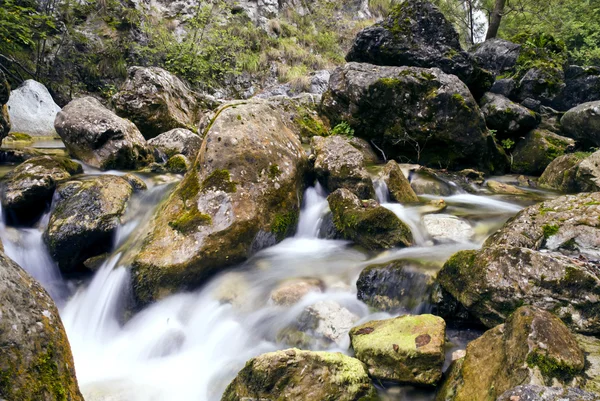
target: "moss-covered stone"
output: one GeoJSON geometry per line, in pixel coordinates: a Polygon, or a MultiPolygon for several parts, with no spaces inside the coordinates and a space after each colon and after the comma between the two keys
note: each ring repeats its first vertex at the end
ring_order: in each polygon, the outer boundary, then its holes
{"type": "Polygon", "coordinates": [[[441,378],[443,365],[445,357],[444,349],[445,341],[445,323],[443,319],[430,315],[420,315],[418,316],[403,316],[392,319],[368,322],[353,328],[350,332],[351,344],[357,358],[366,364],[370,376],[376,379],[404,383],[410,383],[424,385],[435,385],[441,378]]]}
{"type": "Polygon", "coordinates": [[[560,136],[548,131],[539,129],[531,132],[526,135],[524,139],[519,142],[512,154],[513,156],[511,168],[513,172],[523,174],[540,176],[551,162],[557,158],[563,155],[570,149],[574,147],[575,143],[572,139],[560,136]]]}
{"type": "Polygon", "coordinates": [[[203,180],[201,187],[201,190],[205,191],[210,190],[222,191],[232,193],[236,192],[236,183],[231,180],[230,174],[228,170],[216,170],[203,180]]]}
{"type": "Polygon", "coordinates": [[[380,178],[384,180],[388,188],[391,200],[400,203],[417,203],[419,200],[416,194],[408,180],[404,175],[398,163],[392,160],[386,164],[381,173],[380,178]]]}
{"type": "Polygon", "coordinates": [[[170,157],[165,166],[168,171],[175,174],[185,174],[190,167],[190,163],[188,159],[183,155],[180,154],[170,157]]]}

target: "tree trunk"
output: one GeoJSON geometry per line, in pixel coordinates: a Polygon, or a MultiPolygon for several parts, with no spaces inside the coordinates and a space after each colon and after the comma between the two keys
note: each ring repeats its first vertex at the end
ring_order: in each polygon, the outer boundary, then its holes
{"type": "Polygon", "coordinates": [[[506,0],[496,0],[495,3],[494,9],[492,13],[490,18],[490,22],[486,37],[486,40],[496,37],[499,29],[505,6],[506,0]]]}

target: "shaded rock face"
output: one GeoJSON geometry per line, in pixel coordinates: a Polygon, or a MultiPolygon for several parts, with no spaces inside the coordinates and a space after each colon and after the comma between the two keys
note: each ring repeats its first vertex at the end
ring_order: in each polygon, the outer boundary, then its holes
{"type": "Polygon", "coordinates": [[[513,102],[504,96],[487,92],[480,101],[481,109],[484,114],[487,125],[490,129],[496,130],[499,137],[504,138],[517,138],[521,135],[534,128],[540,123],[540,116],[527,108],[513,102]]]}
{"type": "Polygon", "coordinates": [[[592,154],[586,153],[567,154],[557,158],[548,165],[541,176],[538,182],[539,186],[543,188],[556,190],[567,193],[588,192],[600,191],[600,152],[596,152],[592,154]]]}
{"type": "Polygon", "coordinates": [[[480,166],[487,170],[503,171],[507,164],[506,157],[488,134],[483,115],[468,89],[460,80],[437,69],[425,69],[413,67],[381,67],[364,64],[350,63],[333,71],[328,92],[324,93],[321,108],[334,125],[344,121],[354,128],[356,136],[373,141],[383,150],[388,158],[421,163],[438,167],[442,166],[452,168],[480,166]]]}
{"type": "Polygon", "coordinates": [[[481,67],[495,74],[496,76],[512,72],[516,66],[521,50],[521,45],[499,38],[495,38],[486,41],[476,47],[472,53],[475,59],[481,67]]]}
{"type": "Polygon", "coordinates": [[[436,67],[448,74],[456,75],[469,86],[475,96],[480,97],[492,84],[493,80],[490,73],[479,68],[472,56],[461,48],[458,35],[451,23],[447,21],[438,8],[429,2],[420,0],[410,0],[395,6],[387,19],[371,27],[365,29],[358,34],[351,49],[346,57],[346,61],[352,61],[387,66],[409,66],[429,68],[436,67]]]}
{"type": "Polygon", "coordinates": [[[67,337],[56,306],[43,287],[3,253],[0,251],[0,310],[2,318],[0,322],[0,339],[3,345],[0,350],[0,397],[7,400],[32,401],[84,401],[78,387],[73,360],[67,337]]]}
{"type": "Polygon", "coordinates": [[[336,230],[346,239],[351,240],[364,247],[371,250],[392,248],[396,246],[410,246],[413,241],[411,230],[392,212],[381,206],[375,201],[362,202],[359,198],[347,189],[338,189],[327,198],[336,230]]]}
{"type": "Polygon", "coordinates": [[[572,387],[567,388],[553,387],[546,387],[532,384],[519,386],[507,391],[495,400],[498,401],[512,401],[516,400],[523,401],[596,401],[600,399],[598,395],[593,393],[587,392],[581,389],[572,387]]]}
{"type": "Polygon", "coordinates": [[[528,133],[523,140],[518,143],[512,154],[513,156],[511,170],[516,173],[540,176],[551,162],[575,147],[575,141],[570,138],[563,137],[546,130],[537,129],[528,133]]]}
{"type": "Polygon", "coordinates": [[[531,305],[556,313],[573,330],[584,333],[600,333],[600,324],[597,298],[600,291],[600,277],[596,262],[588,262],[600,259],[600,193],[590,193],[574,196],[565,196],[530,207],[522,211],[495,234],[488,239],[481,251],[463,251],[451,256],[437,276],[440,285],[486,326],[493,327],[502,322],[522,304],[531,305]]]}
{"type": "Polygon", "coordinates": [[[575,378],[575,383],[583,384],[582,374],[585,362],[584,355],[575,338],[561,321],[550,313],[530,306],[525,306],[516,310],[506,323],[488,331],[482,336],[468,345],[466,351],[466,356],[454,363],[438,394],[436,400],[458,401],[495,399],[506,391],[520,385],[532,384],[561,385],[570,384],[575,378]]]}
{"type": "Polygon", "coordinates": [[[21,86],[11,92],[9,100],[7,104],[12,126],[11,132],[24,133],[33,136],[39,136],[43,137],[56,136],[56,132],[54,127],[54,123],[57,113],[62,109],[55,103],[47,89],[43,84],[33,80],[26,80],[21,86]]]}
{"type": "Polygon", "coordinates": [[[229,385],[222,396],[221,401],[238,401],[254,399],[267,400],[286,400],[293,401],[316,400],[347,401],[374,401],[378,399],[377,393],[368,376],[364,365],[358,360],[339,353],[300,351],[296,348],[264,354],[250,360],[229,385]]]}
{"type": "Polygon", "coordinates": [[[600,338],[596,337],[588,336],[578,334],[575,336],[578,343],[585,355],[586,361],[584,374],[586,381],[584,389],[595,393],[597,398],[600,399],[600,338]]]}
{"type": "Polygon", "coordinates": [[[307,93],[317,95],[322,95],[327,89],[331,73],[329,70],[320,70],[311,73],[308,77],[309,81],[306,86],[298,85],[292,82],[281,84],[264,89],[263,91],[256,95],[256,98],[266,99],[278,96],[293,97],[301,94],[302,93],[307,93]]]}
{"type": "Polygon", "coordinates": [[[197,132],[197,126],[201,116],[196,96],[179,78],[158,67],[129,67],[128,72],[128,77],[121,89],[113,98],[113,102],[119,115],[132,121],[139,129],[146,138],[152,138],[167,131],[177,128],[184,128],[197,132]]]}
{"type": "Polygon", "coordinates": [[[113,239],[129,199],[133,191],[131,184],[123,178],[109,175],[102,175],[91,179],[73,180],[59,185],[47,228],[44,233],[43,237],[51,255],[63,273],[71,273],[78,269],[82,269],[83,263],[86,259],[109,252],[113,244],[113,239]]]}
{"type": "Polygon", "coordinates": [[[2,188],[1,199],[3,208],[9,221],[26,224],[35,222],[51,203],[54,191],[59,182],[68,179],[73,175],[83,173],[82,166],[66,158],[49,156],[42,156],[27,160],[6,175],[2,188]]]}
{"type": "Polygon", "coordinates": [[[575,107],[580,104],[600,100],[600,67],[591,67],[569,66],[564,70],[565,80],[565,87],[557,97],[553,101],[552,106],[558,110],[565,111],[575,107]]]}
{"type": "Polygon", "coordinates": [[[400,260],[388,263],[368,266],[362,271],[356,283],[358,292],[357,297],[368,305],[381,310],[390,311],[419,312],[428,301],[433,285],[432,275],[428,273],[425,267],[411,261],[404,261],[400,260]]]}
{"type": "Polygon", "coordinates": [[[11,128],[10,120],[9,116],[7,102],[8,104],[10,93],[10,86],[3,72],[0,70],[0,143],[8,134],[11,128]]]}
{"type": "Polygon", "coordinates": [[[375,194],[372,181],[364,166],[365,164],[364,156],[360,151],[350,144],[349,140],[341,136],[336,135],[324,138],[322,137],[313,137],[311,142],[312,152],[315,156],[314,169],[319,180],[330,193],[337,189],[342,188],[348,189],[361,199],[369,199],[374,198],[375,194]]]}
{"type": "Polygon", "coordinates": [[[257,101],[226,106],[220,110],[205,138],[196,162],[173,193],[163,204],[149,223],[147,239],[135,259],[133,279],[134,293],[140,306],[175,291],[198,286],[211,274],[225,267],[241,262],[260,249],[274,244],[293,232],[298,217],[303,187],[303,177],[307,164],[307,158],[297,137],[282,121],[282,111],[269,102],[257,101]]]}
{"type": "Polygon", "coordinates": [[[564,73],[562,70],[553,68],[530,68],[518,82],[518,87],[515,93],[515,98],[524,104],[530,99],[534,100],[545,106],[551,106],[554,99],[565,89],[564,78],[564,73]]]}
{"type": "Polygon", "coordinates": [[[144,166],[152,160],[151,153],[144,138],[134,124],[129,121],[119,117],[106,108],[97,100],[91,97],[85,97],[72,101],[59,112],[55,121],[55,129],[64,142],[67,149],[72,156],[92,166],[103,170],[116,169],[134,169],[144,166]]]}
{"type": "Polygon", "coordinates": [[[163,152],[168,159],[178,154],[185,156],[190,160],[194,161],[200,149],[202,142],[202,138],[193,132],[182,128],[177,128],[161,134],[156,137],[149,140],[148,144],[163,152]]]}
{"type": "Polygon", "coordinates": [[[600,101],[595,101],[582,104],[570,110],[562,117],[561,122],[562,129],[565,134],[581,142],[586,145],[596,147],[600,146],[600,101]]]}
{"type": "Polygon", "coordinates": [[[404,175],[400,166],[397,162],[391,160],[385,165],[379,177],[386,183],[391,200],[400,203],[415,203],[419,201],[417,196],[408,180],[404,175]]]}
{"type": "Polygon", "coordinates": [[[351,344],[357,358],[366,364],[370,376],[375,379],[424,385],[434,385],[442,378],[442,368],[445,357],[444,349],[445,341],[445,323],[443,319],[432,315],[426,315],[412,316],[406,315],[393,319],[372,321],[353,328],[350,332],[351,344]]]}

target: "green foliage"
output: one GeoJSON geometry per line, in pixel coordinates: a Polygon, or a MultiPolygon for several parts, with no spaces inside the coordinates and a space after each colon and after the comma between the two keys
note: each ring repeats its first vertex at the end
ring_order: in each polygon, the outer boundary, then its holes
{"type": "Polygon", "coordinates": [[[502,147],[506,150],[510,150],[514,147],[515,143],[512,139],[508,138],[501,141],[501,143],[502,147]]]}
{"type": "Polygon", "coordinates": [[[338,135],[345,136],[350,138],[354,136],[355,131],[354,130],[347,122],[343,121],[342,121],[334,127],[331,131],[331,135],[338,135]]]}

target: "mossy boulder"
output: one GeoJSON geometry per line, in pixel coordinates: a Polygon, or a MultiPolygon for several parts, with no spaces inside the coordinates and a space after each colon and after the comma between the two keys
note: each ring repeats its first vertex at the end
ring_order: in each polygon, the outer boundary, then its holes
{"type": "Polygon", "coordinates": [[[483,97],[480,102],[481,109],[484,114],[487,126],[496,131],[499,138],[510,138],[517,139],[522,135],[538,126],[542,118],[536,113],[519,104],[513,102],[504,96],[488,92],[483,97]]]}
{"type": "Polygon", "coordinates": [[[153,160],[151,152],[144,138],[136,127],[131,121],[121,118],[105,107],[97,99],[90,97],[84,97],[72,101],[63,108],[58,114],[55,121],[55,128],[58,134],[62,139],[70,155],[92,166],[103,170],[118,169],[135,169],[146,165],[153,160]]]}
{"type": "Polygon", "coordinates": [[[178,154],[186,156],[189,160],[194,161],[200,149],[202,142],[202,138],[197,134],[189,130],[181,128],[176,128],[174,129],[163,133],[149,140],[148,144],[164,153],[167,158],[170,158],[178,154]]]}
{"type": "Polygon", "coordinates": [[[592,158],[592,153],[578,152],[577,153],[567,154],[556,158],[549,164],[540,177],[538,183],[541,188],[556,190],[565,193],[570,193],[596,191],[600,189],[600,183],[597,182],[600,175],[597,166],[594,162],[600,155],[597,151],[592,158]],[[590,160],[584,164],[582,162],[590,157],[590,160]],[[580,166],[583,164],[583,168],[580,174],[580,166]]]}
{"type": "Polygon", "coordinates": [[[30,159],[18,166],[4,177],[1,196],[2,206],[10,222],[28,224],[36,221],[51,203],[54,191],[59,183],[83,172],[81,165],[67,158],[51,156],[43,156],[30,159]]]}
{"type": "Polygon", "coordinates": [[[7,136],[11,128],[10,119],[8,112],[8,108],[7,104],[10,96],[10,86],[3,72],[0,70],[0,145],[2,140],[7,136]]]}
{"type": "Polygon", "coordinates": [[[600,400],[600,338],[596,337],[577,334],[575,337],[580,347],[584,352],[586,361],[584,374],[586,381],[584,389],[593,392],[600,400]]]}
{"type": "Polygon", "coordinates": [[[87,179],[71,180],[58,186],[55,199],[49,221],[43,236],[45,242],[51,255],[63,273],[72,273],[78,270],[85,269],[83,263],[87,259],[109,252],[113,245],[114,235],[121,222],[120,219],[133,192],[131,184],[126,180],[120,177],[108,175],[103,175],[87,179]]]}
{"type": "Polygon", "coordinates": [[[498,397],[496,401],[512,401],[516,400],[539,401],[596,401],[600,400],[600,395],[585,391],[579,388],[573,387],[564,388],[558,387],[549,387],[532,384],[529,385],[521,385],[507,391],[498,397]]]}
{"type": "Polygon", "coordinates": [[[437,277],[439,284],[487,327],[492,327],[503,322],[521,305],[532,305],[555,312],[570,327],[577,332],[599,334],[600,330],[599,310],[597,298],[600,293],[600,275],[594,262],[588,262],[587,258],[594,260],[598,258],[600,247],[600,193],[563,197],[526,208],[485,242],[482,251],[459,251],[447,261],[437,277]]]}
{"type": "Polygon", "coordinates": [[[0,348],[0,398],[9,401],[84,401],[78,387],[70,346],[58,311],[53,301],[41,285],[2,252],[0,252],[0,311],[2,318],[0,322],[0,340],[3,344],[0,348]]]}
{"type": "Polygon", "coordinates": [[[513,74],[521,51],[521,45],[499,38],[493,38],[475,46],[472,50],[472,55],[481,67],[491,72],[497,76],[507,74],[513,74]]]}
{"type": "Polygon", "coordinates": [[[165,167],[168,172],[175,174],[184,174],[191,168],[191,164],[188,158],[182,154],[178,154],[173,156],[166,162],[165,167]]]}
{"type": "Polygon", "coordinates": [[[346,239],[351,240],[367,249],[387,249],[398,246],[411,246],[413,241],[411,230],[393,212],[381,206],[375,201],[362,201],[355,195],[347,189],[338,189],[327,198],[333,217],[333,222],[337,231],[346,239]]]}
{"type": "Polygon", "coordinates": [[[384,167],[380,174],[379,178],[385,182],[388,188],[390,197],[392,201],[400,203],[414,203],[419,202],[419,200],[409,181],[404,175],[400,166],[397,162],[390,160],[384,167]]]}
{"type": "Polygon", "coordinates": [[[321,137],[313,137],[311,143],[312,151],[315,156],[314,167],[315,172],[319,180],[330,193],[340,188],[348,189],[362,199],[368,199],[376,197],[372,181],[368,173],[365,168],[365,162],[363,154],[360,151],[350,144],[349,140],[340,135],[336,135],[325,138],[321,137]]]}
{"type": "Polygon", "coordinates": [[[339,353],[302,351],[297,349],[289,349],[261,355],[248,361],[246,365],[229,385],[222,396],[221,401],[240,401],[253,399],[280,401],[328,400],[335,401],[374,401],[378,399],[376,388],[371,383],[364,365],[358,360],[339,353]]]}
{"type": "Polygon", "coordinates": [[[441,166],[453,169],[478,167],[490,171],[503,172],[507,165],[507,157],[488,133],[482,112],[466,86],[459,79],[436,68],[427,69],[414,67],[384,67],[353,63],[349,63],[333,71],[328,90],[323,96],[321,108],[333,125],[345,122],[355,130],[355,135],[375,143],[385,154],[388,159],[402,160],[437,167],[441,166]]]}
{"type": "Polygon", "coordinates": [[[445,358],[445,323],[443,319],[432,315],[422,315],[414,316],[406,315],[396,318],[369,322],[353,328],[350,332],[351,344],[357,358],[366,364],[370,376],[374,379],[424,385],[435,385],[442,378],[442,369],[445,358]]]}
{"type": "Polygon", "coordinates": [[[600,101],[595,101],[581,104],[566,112],[560,121],[564,135],[574,138],[584,144],[589,146],[596,147],[600,146],[600,101]]]}
{"type": "Polygon", "coordinates": [[[307,158],[298,138],[283,122],[281,110],[271,102],[259,100],[228,105],[220,109],[208,129],[196,162],[176,189],[160,207],[146,228],[148,233],[140,251],[133,261],[133,291],[139,306],[144,305],[173,292],[197,287],[209,276],[229,266],[242,262],[258,250],[276,243],[294,232],[298,216],[307,165],[307,158]]]}
{"type": "Polygon", "coordinates": [[[446,19],[441,11],[429,1],[411,0],[394,6],[386,19],[361,31],[357,36],[350,51],[346,57],[346,61],[352,61],[387,66],[403,66],[436,67],[448,74],[456,75],[469,86],[476,97],[480,97],[491,85],[493,81],[492,74],[480,68],[474,58],[461,47],[458,34],[451,22],[446,19]]]}
{"type": "Polygon", "coordinates": [[[513,155],[511,168],[513,172],[521,174],[540,176],[552,161],[561,156],[575,147],[575,141],[570,138],[566,138],[546,130],[541,129],[537,129],[528,133],[523,140],[519,141],[512,154],[513,155]]]}
{"type": "Polygon", "coordinates": [[[550,313],[534,307],[525,306],[516,310],[505,323],[490,330],[467,346],[466,356],[453,364],[436,398],[437,401],[451,401],[494,400],[508,390],[520,385],[535,384],[555,385],[584,384],[582,375],[585,362],[584,355],[573,335],[561,321],[550,313]]]}
{"type": "Polygon", "coordinates": [[[433,286],[433,273],[437,270],[432,267],[408,260],[398,260],[387,263],[371,265],[362,270],[356,284],[357,288],[357,297],[368,305],[380,310],[396,312],[414,312],[427,303],[433,286]]]}

